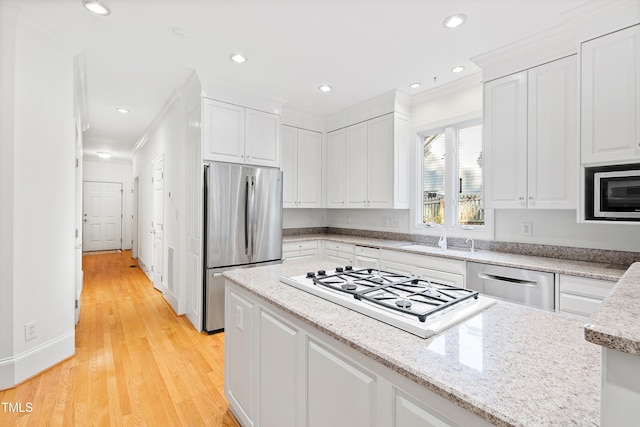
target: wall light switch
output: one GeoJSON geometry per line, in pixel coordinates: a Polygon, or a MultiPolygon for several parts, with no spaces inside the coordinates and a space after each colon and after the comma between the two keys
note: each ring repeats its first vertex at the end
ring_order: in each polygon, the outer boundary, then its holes
{"type": "Polygon", "coordinates": [[[530,222],[522,222],[520,227],[521,231],[521,234],[524,236],[532,236],[532,223],[530,222]]]}

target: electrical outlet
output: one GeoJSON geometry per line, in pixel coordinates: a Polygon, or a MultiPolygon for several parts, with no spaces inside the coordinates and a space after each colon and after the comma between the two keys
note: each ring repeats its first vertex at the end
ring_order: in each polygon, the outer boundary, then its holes
{"type": "Polygon", "coordinates": [[[37,323],[36,321],[32,321],[25,324],[25,341],[29,341],[35,339],[37,336],[37,328],[36,330],[37,323]]]}
{"type": "Polygon", "coordinates": [[[389,223],[389,218],[387,217],[383,217],[383,222],[385,227],[389,227],[390,226],[389,223]]]}
{"type": "Polygon", "coordinates": [[[398,228],[400,226],[400,222],[399,218],[391,218],[390,222],[390,226],[396,228],[398,228]]]}
{"type": "Polygon", "coordinates": [[[521,225],[521,234],[524,236],[532,236],[532,223],[530,222],[522,222],[521,225]]]}

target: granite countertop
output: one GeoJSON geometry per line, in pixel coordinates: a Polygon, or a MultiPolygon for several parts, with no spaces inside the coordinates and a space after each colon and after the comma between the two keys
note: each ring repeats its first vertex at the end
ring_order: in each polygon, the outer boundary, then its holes
{"type": "Polygon", "coordinates": [[[283,242],[289,242],[318,239],[335,242],[339,242],[417,254],[469,261],[548,272],[557,273],[610,281],[619,281],[626,269],[619,265],[615,265],[580,261],[566,260],[557,258],[514,254],[486,250],[472,251],[460,249],[449,249],[444,251],[440,248],[416,244],[414,242],[379,239],[335,234],[309,234],[307,235],[287,236],[283,237],[283,242]]]}
{"type": "Polygon", "coordinates": [[[591,323],[585,326],[585,337],[587,341],[612,349],[631,354],[640,356],[640,262],[633,264],[618,282],[609,295],[603,302],[599,310],[591,319],[591,323]]]}
{"type": "Polygon", "coordinates": [[[224,272],[226,278],[268,302],[396,372],[496,425],[505,426],[531,426],[566,425],[595,426],[599,424],[601,363],[600,347],[585,341],[582,321],[523,306],[500,301],[483,312],[428,339],[424,339],[279,282],[280,275],[295,275],[325,267],[321,262],[293,263],[224,272]]]}

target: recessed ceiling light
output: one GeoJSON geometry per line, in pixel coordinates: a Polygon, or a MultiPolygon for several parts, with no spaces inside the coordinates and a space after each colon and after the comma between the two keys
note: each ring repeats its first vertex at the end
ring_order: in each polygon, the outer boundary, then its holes
{"type": "Polygon", "coordinates": [[[453,68],[450,70],[454,73],[459,73],[463,71],[464,71],[465,67],[463,66],[457,66],[453,68]]]}
{"type": "Polygon", "coordinates": [[[126,114],[129,113],[129,110],[124,108],[117,108],[116,111],[122,114],[126,114]]]}
{"type": "Polygon", "coordinates": [[[413,89],[417,88],[421,86],[421,83],[417,82],[410,84],[410,88],[414,88],[413,89]]]}
{"type": "Polygon", "coordinates": [[[105,16],[110,14],[111,12],[109,8],[101,2],[97,0],[83,0],[83,4],[85,8],[94,13],[100,15],[105,16]]]}
{"type": "Polygon", "coordinates": [[[247,58],[243,55],[239,53],[235,53],[230,56],[230,58],[233,62],[238,63],[243,63],[247,61],[247,58]]]}
{"type": "Polygon", "coordinates": [[[113,155],[109,152],[97,152],[97,154],[100,158],[107,159],[108,159],[113,155]]]}
{"type": "Polygon", "coordinates": [[[331,86],[327,85],[322,85],[318,87],[318,91],[319,90],[322,92],[330,92],[332,90],[331,86]]]}
{"type": "Polygon", "coordinates": [[[443,25],[448,28],[455,28],[461,25],[465,22],[466,18],[467,17],[463,14],[458,14],[447,17],[444,21],[443,25]]]}

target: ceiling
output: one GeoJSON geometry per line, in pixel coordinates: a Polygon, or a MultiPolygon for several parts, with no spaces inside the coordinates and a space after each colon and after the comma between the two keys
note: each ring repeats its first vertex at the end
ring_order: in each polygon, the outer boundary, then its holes
{"type": "Polygon", "coordinates": [[[91,157],[98,151],[112,151],[115,158],[131,159],[134,146],[175,89],[182,85],[195,68],[199,74],[233,86],[239,86],[286,100],[285,109],[325,116],[393,89],[414,95],[479,71],[470,58],[561,24],[563,13],[587,2],[580,0],[101,0],[112,10],[109,16],[96,16],[84,8],[81,0],[0,0],[21,9],[21,16],[55,33],[84,51],[87,77],[89,130],[84,135],[84,154],[91,157]],[[463,13],[468,20],[458,29],[444,28],[443,21],[447,16],[463,13]],[[234,63],[228,58],[235,52],[242,52],[249,59],[243,64],[234,63]],[[331,84],[333,91],[324,94],[317,89],[320,84],[331,84]],[[456,75],[449,70],[458,64],[467,68],[456,75]],[[120,106],[130,111],[126,116],[116,111],[120,106]],[[173,34],[176,27],[185,33],[183,38],[173,34]],[[408,87],[414,81],[423,85],[415,90],[408,87]]]}

